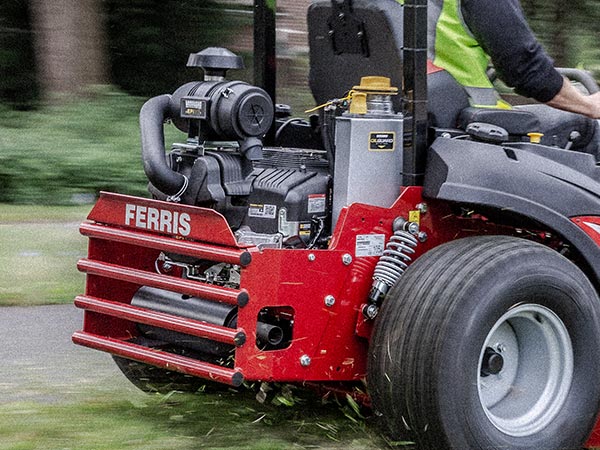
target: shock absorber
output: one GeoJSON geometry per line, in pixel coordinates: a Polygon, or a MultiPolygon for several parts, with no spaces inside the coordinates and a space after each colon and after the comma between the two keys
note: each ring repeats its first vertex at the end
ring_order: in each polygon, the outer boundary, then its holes
{"type": "Polygon", "coordinates": [[[419,224],[415,222],[410,222],[400,217],[393,222],[393,235],[391,236],[381,257],[376,265],[373,276],[373,283],[369,295],[368,301],[363,310],[364,316],[368,319],[374,319],[378,313],[380,306],[388,291],[398,280],[403,274],[412,260],[412,257],[419,242],[417,238],[419,231],[419,224]]]}

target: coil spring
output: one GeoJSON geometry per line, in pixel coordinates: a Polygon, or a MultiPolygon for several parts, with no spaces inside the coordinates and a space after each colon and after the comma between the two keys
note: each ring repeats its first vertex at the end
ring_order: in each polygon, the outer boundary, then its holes
{"type": "Polygon", "coordinates": [[[401,229],[394,232],[387,244],[382,256],[377,264],[373,275],[373,279],[381,282],[390,287],[394,285],[403,274],[412,260],[411,255],[415,253],[415,249],[418,244],[417,238],[407,231],[401,229]]]}

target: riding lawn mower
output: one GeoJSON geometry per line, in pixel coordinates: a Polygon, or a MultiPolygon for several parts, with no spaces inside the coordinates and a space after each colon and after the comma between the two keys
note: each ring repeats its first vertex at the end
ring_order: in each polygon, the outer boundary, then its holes
{"type": "MultiPolygon", "coordinates": [[[[369,406],[390,438],[414,442],[418,449],[571,449],[600,446],[600,428],[595,426],[600,404],[600,182],[598,126],[594,121],[531,104],[509,110],[473,108],[446,73],[430,73],[427,60],[427,0],[316,0],[309,6],[310,86],[319,110],[308,120],[291,117],[289,108],[274,102],[274,2],[255,1],[255,85],[226,79],[227,71],[242,68],[242,59],[224,48],[210,48],[190,55],[187,66],[203,68],[204,78],[147,101],[140,113],[142,157],[152,199],[103,192],[80,230],[90,239],[88,256],[77,265],[87,276],[86,291],[74,301],[85,313],[83,330],[73,334],[74,343],[111,353],[122,372],[141,389],[194,389],[202,385],[239,387],[252,382],[291,383],[350,395],[369,406]],[[163,129],[167,121],[183,133],[166,155],[163,129]]],[[[586,73],[566,71],[593,92],[599,88],[586,73]]]]}

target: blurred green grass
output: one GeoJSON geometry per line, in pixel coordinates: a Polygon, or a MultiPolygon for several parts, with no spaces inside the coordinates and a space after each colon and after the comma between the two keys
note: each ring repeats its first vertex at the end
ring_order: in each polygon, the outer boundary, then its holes
{"type": "MultiPolygon", "coordinates": [[[[135,195],[147,195],[146,187],[147,181],[142,170],[138,121],[139,109],[145,100],[124,94],[107,87],[99,87],[87,97],[46,106],[37,111],[16,111],[0,106],[0,203],[59,205],[91,203],[99,191],[106,190],[135,195]]],[[[167,126],[168,143],[182,138],[180,133],[172,126],[167,126]]]]}
{"type": "Polygon", "coordinates": [[[244,394],[227,392],[219,394],[203,394],[191,395],[172,393],[166,396],[141,396],[137,393],[124,393],[114,397],[93,395],[71,403],[46,404],[40,403],[13,403],[2,405],[0,412],[0,450],[49,450],[70,449],[87,450],[158,449],[162,450],[223,449],[233,448],[241,450],[336,449],[375,450],[386,446],[375,430],[362,420],[348,416],[343,406],[332,402],[324,404],[317,400],[301,400],[294,408],[257,403],[250,391],[244,394]]]}
{"type": "Polygon", "coordinates": [[[83,292],[84,276],[76,270],[76,260],[86,255],[86,239],[78,233],[78,224],[86,218],[90,206],[64,207],[29,206],[0,204],[0,289],[0,306],[18,305],[23,306],[63,303],[70,303],[76,294],[83,292]]]}
{"type": "Polygon", "coordinates": [[[22,222],[32,224],[66,222],[79,222],[85,219],[91,208],[91,205],[87,205],[63,207],[58,207],[38,205],[22,205],[0,204],[0,225],[3,225],[22,222]]]}

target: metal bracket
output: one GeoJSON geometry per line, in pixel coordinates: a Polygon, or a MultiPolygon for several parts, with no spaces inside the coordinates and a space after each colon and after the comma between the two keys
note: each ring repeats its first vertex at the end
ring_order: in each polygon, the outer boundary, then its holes
{"type": "Polygon", "coordinates": [[[335,54],[361,54],[365,57],[369,56],[368,40],[365,29],[364,23],[354,12],[352,4],[352,0],[332,0],[332,16],[328,19],[329,33],[335,54]]]}

